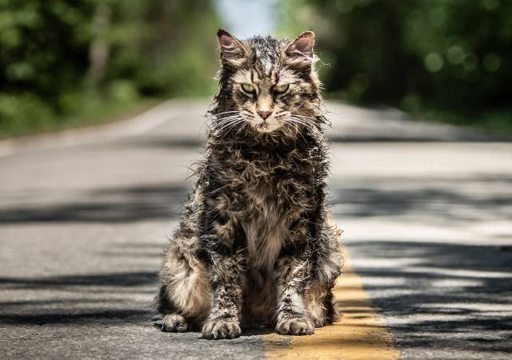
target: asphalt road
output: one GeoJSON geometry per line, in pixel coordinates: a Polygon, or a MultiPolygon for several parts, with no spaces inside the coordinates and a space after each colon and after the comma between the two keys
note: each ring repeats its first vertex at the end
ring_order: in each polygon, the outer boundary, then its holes
{"type": "MultiPolygon", "coordinates": [[[[190,167],[200,156],[200,147],[205,131],[202,115],[208,106],[203,102],[171,101],[133,120],[96,129],[47,136],[29,141],[0,143],[0,351],[3,358],[44,358],[262,359],[268,353],[262,333],[250,333],[236,340],[214,342],[200,339],[200,333],[168,334],[159,332],[151,325],[151,302],[156,289],[156,275],[167,236],[172,231],[192,180],[190,167]]],[[[510,359],[512,348],[512,143],[478,142],[485,138],[464,129],[411,123],[399,111],[363,109],[330,104],[332,168],[330,182],[332,210],[345,231],[344,238],[355,267],[378,314],[392,333],[403,359],[510,359]]],[[[290,338],[282,337],[282,347],[289,346],[290,338]]]]}

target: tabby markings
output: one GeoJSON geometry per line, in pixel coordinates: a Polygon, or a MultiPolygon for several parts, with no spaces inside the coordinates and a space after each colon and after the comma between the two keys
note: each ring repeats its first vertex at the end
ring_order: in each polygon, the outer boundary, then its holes
{"type": "Polygon", "coordinates": [[[266,359],[307,359],[311,360],[318,359],[338,359],[351,360],[356,359],[375,360],[393,360],[399,358],[399,351],[395,348],[392,335],[385,327],[373,308],[370,300],[363,288],[361,279],[353,270],[347,248],[343,251],[345,260],[344,267],[344,273],[338,278],[336,287],[333,292],[336,298],[337,308],[343,315],[338,322],[315,330],[315,334],[310,336],[283,336],[276,334],[264,335],[266,359]]]}

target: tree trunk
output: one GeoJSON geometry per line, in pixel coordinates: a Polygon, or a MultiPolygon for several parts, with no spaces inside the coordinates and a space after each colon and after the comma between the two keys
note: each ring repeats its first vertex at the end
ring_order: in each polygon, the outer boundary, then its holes
{"type": "Polygon", "coordinates": [[[93,38],[89,47],[89,67],[87,77],[87,83],[92,87],[97,87],[103,80],[105,76],[110,53],[110,46],[106,36],[110,27],[111,17],[111,10],[109,5],[100,3],[96,7],[95,13],[93,18],[92,27],[93,38]]]}

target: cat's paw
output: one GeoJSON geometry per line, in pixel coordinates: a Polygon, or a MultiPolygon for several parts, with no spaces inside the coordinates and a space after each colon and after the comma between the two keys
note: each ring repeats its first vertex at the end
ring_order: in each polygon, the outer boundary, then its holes
{"type": "Polygon", "coordinates": [[[239,322],[237,319],[215,319],[211,320],[207,320],[204,325],[202,329],[202,336],[207,339],[231,339],[239,337],[241,334],[241,330],[239,322]]]}
{"type": "Polygon", "coordinates": [[[173,313],[175,314],[169,314],[164,316],[161,327],[161,330],[165,332],[185,332],[189,329],[189,325],[187,321],[182,315],[173,313]]]}
{"type": "Polygon", "coordinates": [[[315,326],[313,322],[309,317],[304,316],[302,317],[298,317],[286,318],[279,320],[276,326],[276,330],[278,334],[285,335],[309,335],[314,333],[315,326]]]}
{"type": "Polygon", "coordinates": [[[324,326],[325,325],[327,321],[323,318],[315,319],[317,318],[313,319],[313,321],[315,328],[319,328],[324,326]]]}

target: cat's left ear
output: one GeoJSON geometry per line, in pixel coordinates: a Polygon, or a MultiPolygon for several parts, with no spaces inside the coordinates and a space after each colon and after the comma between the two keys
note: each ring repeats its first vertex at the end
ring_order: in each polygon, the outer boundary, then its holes
{"type": "Polygon", "coordinates": [[[217,35],[219,44],[222,62],[223,64],[230,63],[236,65],[240,63],[248,55],[248,51],[241,41],[226,31],[219,28],[217,35]]]}
{"type": "Polygon", "coordinates": [[[306,31],[301,34],[290,43],[285,50],[287,55],[291,57],[298,56],[302,56],[308,58],[313,58],[313,49],[315,41],[315,35],[313,31],[306,31]]]}

